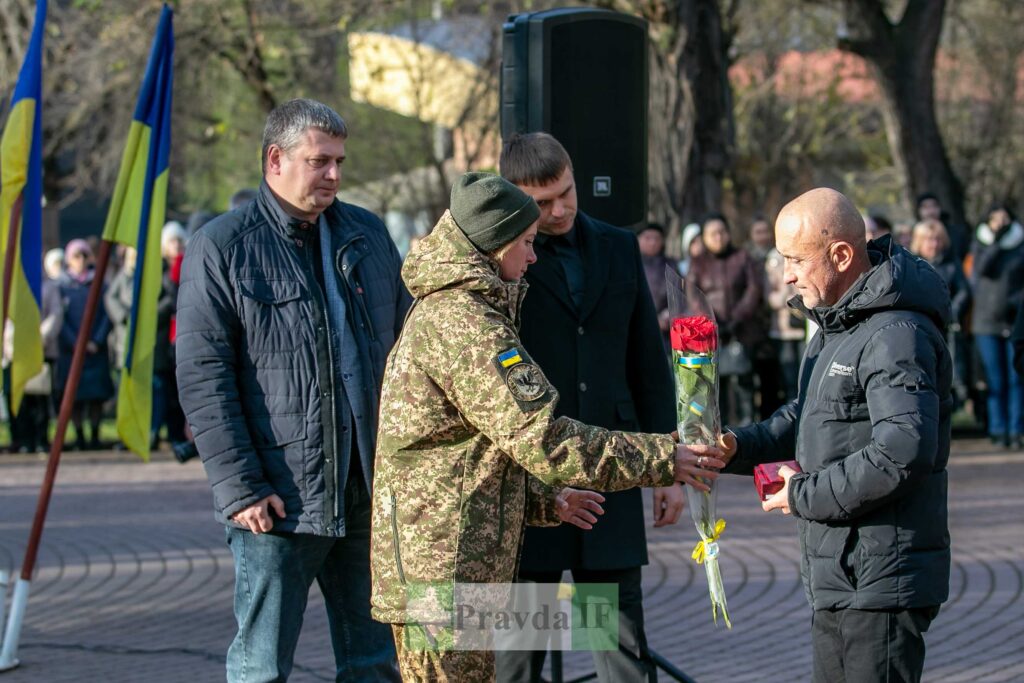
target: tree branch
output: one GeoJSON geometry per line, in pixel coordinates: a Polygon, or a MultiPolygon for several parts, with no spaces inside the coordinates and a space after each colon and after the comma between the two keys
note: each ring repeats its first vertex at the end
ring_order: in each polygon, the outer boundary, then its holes
{"type": "Polygon", "coordinates": [[[848,37],[839,39],[838,44],[840,49],[873,60],[887,60],[891,54],[894,28],[886,14],[881,0],[843,0],[844,14],[847,25],[848,37]]]}

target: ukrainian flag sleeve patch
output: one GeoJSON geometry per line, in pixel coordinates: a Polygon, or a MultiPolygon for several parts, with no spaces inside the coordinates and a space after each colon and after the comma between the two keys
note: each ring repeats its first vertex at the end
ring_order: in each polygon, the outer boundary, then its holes
{"type": "Polygon", "coordinates": [[[519,363],[523,360],[518,349],[514,347],[498,355],[497,359],[502,368],[508,368],[519,363]]]}

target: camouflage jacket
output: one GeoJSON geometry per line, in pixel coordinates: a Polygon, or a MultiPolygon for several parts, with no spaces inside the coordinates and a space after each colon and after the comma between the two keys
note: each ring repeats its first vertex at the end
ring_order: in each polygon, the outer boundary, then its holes
{"type": "Polygon", "coordinates": [[[472,246],[446,211],[433,232],[420,243],[404,264],[401,276],[416,299],[397,344],[389,358],[383,384],[373,496],[372,573],[374,618],[388,623],[446,620],[446,597],[455,583],[502,583],[514,580],[524,524],[557,525],[554,492],[567,485],[609,490],[671,484],[674,472],[674,443],[670,436],[613,432],[554,415],[557,393],[523,348],[517,336],[518,314],[527,284],[502,282],[495,264],[472,246]]]}

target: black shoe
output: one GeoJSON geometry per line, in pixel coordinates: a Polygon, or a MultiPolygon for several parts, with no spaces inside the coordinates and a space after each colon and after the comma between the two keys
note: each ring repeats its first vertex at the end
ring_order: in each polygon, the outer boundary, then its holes
{"type": "Polygon", "coordinates": [[[999,435],[990,435],[990,441],[993,446],[1002,446],[1006,437],[999,435]]]}
{"type": "Polygon", "coordinates": [[[17,452],[19,454],[27,454],[31,452],[30,448],[27,445],[23,445],[18,447],[17,452]]]}
{"type": "Polygon", "coordinates": [[[172,444],[172,452],[175,458],[182,464],[186,463],[189,460],[198,456],[198,452],[194,443],[189,441],[185,441],[172,444]]]}
{"type": "Polygon", "coordinates": [[[95,451],[103,450],[103,445],[97,437],[93,437],[88,444],[88,449],[95,451]]]}
{"type": "Polygon", "coordinates": [[[1007,447],[1008,449],[1016,451],[1024,450],[1024,438],[1020,435],[1015,435],[1010,438],[1007,447]]]}

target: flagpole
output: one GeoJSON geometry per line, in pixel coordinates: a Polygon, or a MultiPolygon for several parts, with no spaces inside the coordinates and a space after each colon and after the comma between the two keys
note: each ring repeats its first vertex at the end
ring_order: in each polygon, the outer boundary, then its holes
{"type": "Polygon", "coordinates": [[[2,300],[2,316],[0,316],[0,345],[5,338],[7,320],[9,312],[9,305],[12,286],[14,259],[20,228],[23,196],[19,195],[12,208],[8,240],[6,247],[4,262],[2,300]]]}
{"type": "Polygon", "coordinates": [[[34,570],[49,504],[64,443],[67,428],[82,372],[96,310],[99,304],[105,275],[111,251],[111,241],[103,240],[100,245],[97,262],[84,313],[75,346],[68,378],[65,386],[55,435],[53,440],[19,579],[15,583],[0,655],[0,673],[18,666],[17,652],[21,627],[28,598],[31,579],[34,570]]]}
{"type": "MultiPolygon", "coordinates": [[[[2,312],[0,312],[0,348],[6,348],[4,344],[13,276],[14,254],[16,249],[21,220],[21,212],[23,197],[19,196],[12,207],[9,228],[9,234],[5,252],[2,291],[2,312]]],[[[0,621],[7,614],[6,609],[7,590],[10,582],[10,574],[3,570],[0,574],[0,621]]],[[[8,658],[5,645],[8,640],[5,636],[0,642],[0,672],[17,665],[16,658],[12,666],[6,666],[7,661],[13,658],[16,650],[16,640],[14,650],[8,658]]]]}

